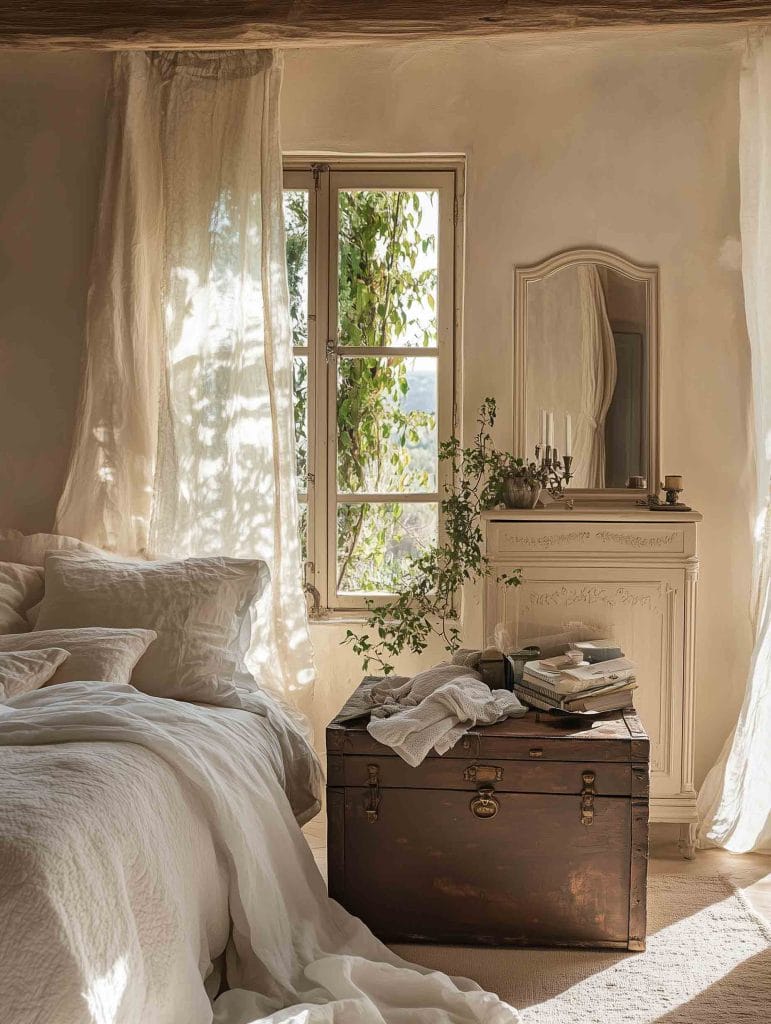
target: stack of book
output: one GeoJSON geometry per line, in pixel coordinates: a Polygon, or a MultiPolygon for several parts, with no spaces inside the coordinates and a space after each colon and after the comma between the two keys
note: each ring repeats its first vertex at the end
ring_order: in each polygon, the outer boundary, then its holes
{"type": "Polygon", "coordinates": [[[636,686],[635,678],[636,668],[634,663],[623,656],[593,664],[566,655],[555,658],[529,661],[525,664],[521,682],[514,682],[513,690],[523,703],[541,710],[556,710],[571,714],[608,712],[633,706],[632,694],[636,686]]]}

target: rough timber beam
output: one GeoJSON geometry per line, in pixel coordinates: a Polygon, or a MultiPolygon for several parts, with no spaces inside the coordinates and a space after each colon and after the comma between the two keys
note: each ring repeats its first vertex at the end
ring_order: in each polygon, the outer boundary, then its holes
{"type": "Polygon", "coordinates": [[[89,49],[177,48],[194,49],[279,47],[416,40],[428,37],[488,36],[495,34],[620,26],[652,26],[749,22],[771,20],[771,0],[572,0],[352,0],[162,0],[0,0],[0,47],[51,50],[80,48],[89,49]]]}

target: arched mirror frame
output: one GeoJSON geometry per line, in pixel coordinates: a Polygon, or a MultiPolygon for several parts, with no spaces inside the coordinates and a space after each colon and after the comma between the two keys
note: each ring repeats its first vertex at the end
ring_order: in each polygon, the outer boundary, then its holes
{"type": "Polygon", "coordinates": [[[614,251],[589,248],[576,248],[562,251],[536,264],[515,267],[514,312],[514,453],[532,458],[534,454],[526,450],[527,352],[527,289],[530,282],[543,280],[566,267],[590,263],[606,267],[630,279],[644,284],[647,326],[648,358],[647,388],[648,418],[647,491],[624,488],[567,488],[568,496],[584,501],[635,502],[646,493],[657,489],[660,478],[660,368],[659,341],[659,267],[635,263],[614,251]]]}

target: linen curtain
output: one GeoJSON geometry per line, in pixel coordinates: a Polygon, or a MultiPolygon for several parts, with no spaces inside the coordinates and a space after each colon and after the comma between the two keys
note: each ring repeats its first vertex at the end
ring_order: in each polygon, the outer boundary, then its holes
{"type": "Polygon", "coordinates": [[[88,305],[85,368],[72,460],[57,515],[57,529],[109,550],[152,557],[218,555],[261,557],[270,565],[272,583],[253,626],[252,668],[295,704],[310,693],[313,669],[301,581],[295,473],[290,320],[285,261],[278,109],[282,69],[281,56],[267,50],[206,53],[134,53],[115,56],[110,126],[88,305]]]}
{"type": "Polygon", "coordinates": [[[699,846],[721,846],[733,852],[771,852],[771,521],[768,516],[771,503],[771,39],[763,32],[751,36],[740,83],[740,173],[742,268],[747,326],[751,349],[756,477],[753,614],[756,638],[744,700],[737,725],[700,790],[698,801],[700,821],[698,836],[699,846]]]}
{"type": "Polygon", "coordinates": [[[595,488],[605,488],[606,447],[605,442],[605,424],[617,381],[617,365],[614,339],[607,312],[605,296],[597,266],[591,264],[578,266],[581,322],[582,356],[582,378],[581,385],[582,403],[574,452],[574,461],[582,482],[574,485],[595,488]]]}

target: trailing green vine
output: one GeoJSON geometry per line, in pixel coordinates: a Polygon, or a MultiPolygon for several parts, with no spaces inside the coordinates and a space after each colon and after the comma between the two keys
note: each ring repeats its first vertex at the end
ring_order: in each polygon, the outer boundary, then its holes
{"type": "MultiPolygon", "coordinates": [[[[461,633],[458,622],[457,599],[463,586],[491,576],[493,571],[483,549],[481,514],[501,501],[504,478],[511,470],[513,458],[496,450],[490,432],[497,416],[495,399],[486,398],[481,406],[472,445],[464,449],[455,435],[440,445],[439,459],[449,464],[452,482],[440,504],[443,538],[440,543],[406,559],[396,595],[382,606],[367,601],[369,614],[360,633],[349,629],[343,641],[361,658],[364,671],[376,670],[386,675],[394,672],[394,660],[405,650],[415,654],[423,654],[432,638],[439,638],[448,652],[452,653],[461,646],[461,633]]],[[[496,581],[511,587],[521,584],[520,569],[496,577],[496,581]]]]}

